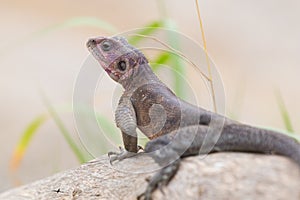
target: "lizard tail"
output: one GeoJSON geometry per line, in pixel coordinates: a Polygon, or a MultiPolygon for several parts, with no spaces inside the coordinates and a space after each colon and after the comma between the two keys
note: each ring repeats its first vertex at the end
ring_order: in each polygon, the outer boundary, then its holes
{"type": "Polygon", "coordinates": [[[213,150],[220,151],[232,151],[253,152],[271,154],[275,154],[282,155],[288,157],[292,159],[300,166],[300,143],[296,139],[274,131],[256,128],[251,126],[238,124],[232,124],[224,127],[221,136],[218,141],[213,150]]]}

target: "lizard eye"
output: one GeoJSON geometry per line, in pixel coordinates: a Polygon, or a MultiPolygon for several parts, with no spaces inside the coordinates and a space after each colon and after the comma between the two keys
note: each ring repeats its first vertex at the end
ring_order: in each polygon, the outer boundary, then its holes
{"type": "Polygon", "coordinates": [[[104,51],[109,51],[111,48],[111,43],[109,41],[105,41],[101,43],[101,49],[104,51]]]}
{"type": "Polygon", "coordinates": [[[127,66],[126,62],[124,61],[119,61],[117,65],[119,70],[121,71],[125,71],[127,66]]]}

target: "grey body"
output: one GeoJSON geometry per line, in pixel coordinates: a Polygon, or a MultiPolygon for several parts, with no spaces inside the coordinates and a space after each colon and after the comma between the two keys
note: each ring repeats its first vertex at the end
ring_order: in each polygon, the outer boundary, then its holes
{"type": "Polygon", "coordinates": [[[229,151],[252,152],[271,154],[280,154],[291,158],[300,166],[300,144],[292,138],[279,133],[250,126],[239,123],[225,117],[190,104],[180,99],[164,84],[160,81],[152,71],[145,56],[137,49],[129,45],[125,39],[120,37],[99,37],[88,41],[87,45],[90,51],[98,61],[111,78],[121,84],[125,90],[120,100],[115,114],[116,122],[122,133],[123,141],[125,148],[121,153],[110,152],[111,161],[120,160],[136,155],[139,148],[137,142],[137,137],[136,128],[139,128],[150,140],[145,147],[144,152],[149,153],[150,156],[163,167],[150,181],[146,191],[139,198],[151,199],[151,193],[159,185],[167,184],[176,173],[179,166],[181,157],[214,152],[219,151],[229,151]]]}

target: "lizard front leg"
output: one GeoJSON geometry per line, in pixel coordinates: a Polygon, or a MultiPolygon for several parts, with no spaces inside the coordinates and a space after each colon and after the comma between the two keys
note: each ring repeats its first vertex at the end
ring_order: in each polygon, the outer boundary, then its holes
{"type": "Polygon", "coordinates": [[[120,147],[121,152],[117,153],[118,152],[109,152],[108,154],[110,158],[110,162],[112,162],[116,160],[120,161],[126,158],[130,157],[135,156],[139,149],[138,145],[137,144],[137,134],[136,129],[137,125],[136,120],[136,116],[134,108],[129,98],[122,96],[119,102],[118,108],[117,109],[115,113],[115,118],[117,126],[118,127],[119,127],[122,133],[123,144],[124,144],[125,149],[121,148],[120,147]]]}

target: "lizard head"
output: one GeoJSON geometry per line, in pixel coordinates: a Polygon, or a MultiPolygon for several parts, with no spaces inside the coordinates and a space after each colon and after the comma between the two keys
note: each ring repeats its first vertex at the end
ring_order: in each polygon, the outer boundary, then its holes
{"type": "Polygon", "coordinates": [[[87,43],[87,47],[92,54],[99,63],[112,79],[116,81],[121,83],[122,81],[126,80],[134,75],[135,68],[140,65],[148,62],[144,55],[138,50],[130,45],[124,37],[115,36],[113,37],[101,37],[93,38],[89,39],[87,43]]]}

